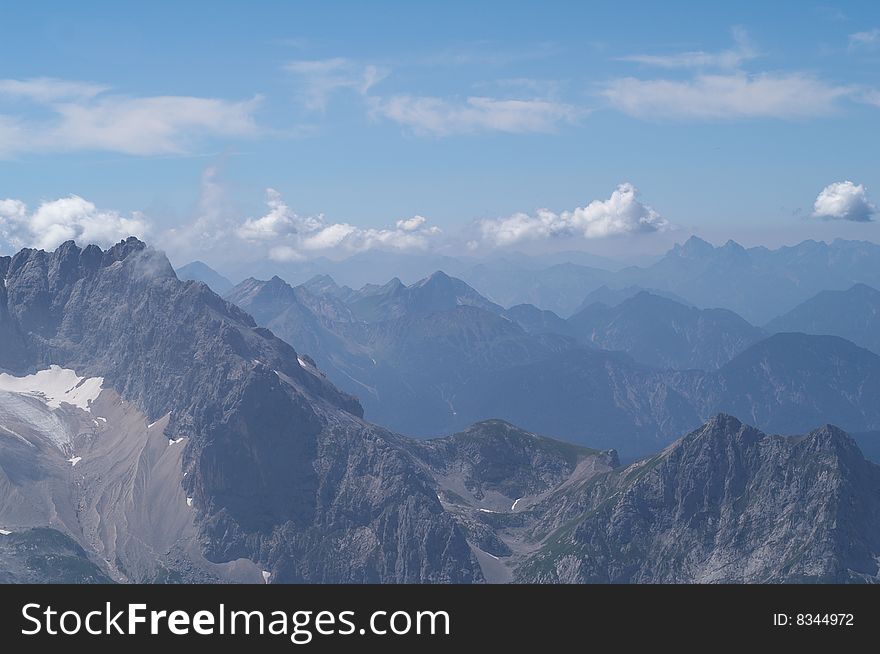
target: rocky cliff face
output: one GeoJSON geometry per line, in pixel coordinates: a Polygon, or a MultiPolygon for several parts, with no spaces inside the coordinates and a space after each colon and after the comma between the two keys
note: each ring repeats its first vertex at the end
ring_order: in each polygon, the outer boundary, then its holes
{"type": "Polygon", "coordinates": [[[538,535],[547,529],[542,545],[517,569],[517,580],[539,582],[687,583],[692,582],[847,582],[880,580],[880,467],[866,461],[850,437],[834,427],[826,426],[794,439],[768,435],[721,414],[654,457],[592,479],[580,487],[545,501],[549,511],[539,519],[538,535]]]}
{"type": "MultiPolygon", "coordinates": [[[[186,497],[201,555],[214,563],[247,558],[277,581],[478,581],[482,577],[461,530],[442,509],[426,477],[398,445],[395,436],[362,422],[359,402],[334,388],[311,364],[236,307],[220,299],[202,283],[178,281],[165,257],[132,238],[104,252],[93,245],[83,250],[68,242],[53,253],[25,249],[9,261],[3,307],[11,328],[22,334],[27,357],[8,357],[11,371],[20,374],[54,364],[88,377],[103,377],[105,387],[136,407],[151,423],[165,418],[164,436],[171,441],[186,439],[177,481],[186,497]]],[[[140,568],[137,561],[111,562],[119,576],[140,568]]],[[[108,471],[97,470],[81,483],[87,485],[108,471]]],[[[179,564],[177,574],[189,575],[191,561],[179,564]]]]}

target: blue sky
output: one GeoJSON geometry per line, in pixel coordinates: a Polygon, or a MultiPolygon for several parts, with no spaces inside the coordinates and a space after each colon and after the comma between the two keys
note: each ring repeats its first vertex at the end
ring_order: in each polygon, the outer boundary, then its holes
{"type": "Polygon", "coordinates": [[[502,250],[583,249],[600,253],[657,252],[694,232],[712,240],[774,245],[811,238],[877,238],[875,203],[880,196],[880,166],[876,165],[880,128],[880,6],[875,2],[823,3],[544,2],[536,3],[291,2],[1,3],[4,26],[0,60],[0,251],[27,245],[50,247],[62,237],[106,241],[125,231],[141,231],[177,259],[216,259],[237,252],[285,260],[351,253],[369,248],[484,253],[502,250]]]}

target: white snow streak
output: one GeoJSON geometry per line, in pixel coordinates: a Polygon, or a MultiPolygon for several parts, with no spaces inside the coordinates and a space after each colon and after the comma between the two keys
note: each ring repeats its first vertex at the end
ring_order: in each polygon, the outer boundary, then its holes
{"type": "Polygon", "coordinates": [[[264,583],[268,584],[271,576],[271,572],[263,570],[262,572],[262,576],[264,581],[264,583]]]}
{"type": "Polygon", "coordinates": [[[180,437],[176,439],[169,439],[169,446],[177,444],[183,441],[185,439],[182,437],[180,437]]]}
{"type": "Polygon", "coordinates": [[[72,465],[70,466],[75,467],[82,459],[82,457],[76,456],[73,457],[67,460],[72,465]]]}
{"type": "Polygon", "coordinates": [[[191,497],[187,497],[186,500],[187,506],[192,507],[193,505],[193,498],[191,497]]]}
{"type": "Polygon", "coordinates": [[[4,529],[0,529],[0,535],[5,535],[3,536],[9,535],[13,532],[4,529]]]}
{"type": "Polygon", "coordinates": [[[513,503],[510,510],[513,511],[515,511],[517,505],[519,501],[520,501],[525,498],[520,498],[516,499],[513,503]]]}

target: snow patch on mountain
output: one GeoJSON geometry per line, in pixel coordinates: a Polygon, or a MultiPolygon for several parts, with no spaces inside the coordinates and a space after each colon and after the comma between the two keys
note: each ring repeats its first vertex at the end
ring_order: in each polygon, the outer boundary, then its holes
{"type": "Polygon", "coordinates": [[[33,396],[42,400],[52,409],[60,408],[62,404],[69,404],[90,412],[90,404],[99,396],[104,381],[102,377],[87,378],[78,376],[73,370],[62,368],[57,365],[52,365],[48,369],[39,371],[31,375],[19,377],[0,372],[0,390],[33,396]]]}

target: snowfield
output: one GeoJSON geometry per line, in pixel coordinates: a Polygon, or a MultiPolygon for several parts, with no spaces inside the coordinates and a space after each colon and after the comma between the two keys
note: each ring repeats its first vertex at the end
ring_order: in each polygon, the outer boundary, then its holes
{"type": "Polygon", "coordinates": [[[34,374],[22,377],[17,377],[4,373],[0,374],[0,390],[33,396],[43,400],[50,408],[57,409],[64,403],[75,406],[86,411],[90,411],[90,403],[96,399],[100,393],[104,379],[100,377],[90,378],[80,377],[72,370],[53,365],[46,370],[39,371],[34,374]]]}

